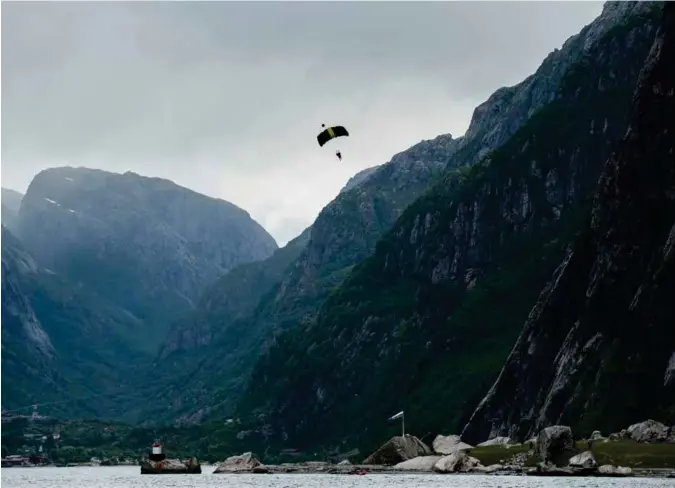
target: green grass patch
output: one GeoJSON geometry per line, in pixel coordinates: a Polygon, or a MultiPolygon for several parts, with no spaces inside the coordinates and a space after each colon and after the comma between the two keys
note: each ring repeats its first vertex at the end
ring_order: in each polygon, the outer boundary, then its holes
{"type": "Polygon", "coordinates": [[[508,448],[502,445],[497,445],[481,447],[476,447],[465,451],[468,455],[479,459],[482,465],[487,466],[494,464],[507,464],[512,457],[518,454],[529,451],[529,445],[518,444],[508,448]]]}
{"type": "MultiPolygon", "coordinates": [[[[675,444],[650,444],[638,443],[632,440],[607,441],[593,441],[591,449],[599,466],[605,464],[628,467],[635,469],[675,469],[675,444]]],[[[526,445],[515,445],[509,449],[504,446],[495,446],[477,447],[466,451],[469,455],[479,459],[484,466],[507,463],[514,455],[528,451],[530,446],[526,445]]],[[[575,455],[588,450],[587,440],[578,440],[574,450],[567,451],[555,460],[557,466],[567,466],[570,458],[575,455]]],[[[525,467],[535,467],[540,460],[535,454],[525,460],[525,467]]]]}
{"type": "MultiPolygon", "coordinates": [[[[652,469],[664,468],[675,469],[675,444],[667,444],[663,443],[655,444],[650,444],[638,443],[632,440],[608,441],[595,441],[592,447],[592,451],[597,461],[598,465],[609,464],[634,468],[652,469]]],[[[577,443],[578,448],[586,448],[586,441],[581,441],[577,443]]]]}

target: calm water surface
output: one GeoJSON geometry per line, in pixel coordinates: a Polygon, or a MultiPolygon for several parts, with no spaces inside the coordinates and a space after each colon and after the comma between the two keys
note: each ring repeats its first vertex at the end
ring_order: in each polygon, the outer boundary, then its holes
{"type": "Polygon", "coordinates": [[[461,475],[375,474],[360,476],[316,474],[250,475],[212,475],[213,466],[205,466],[201,475],[140,475],[140,466],[121,466],[117,467],[30,468],[6,468],[1,470],[1,488],[109,488],[200,488],[204,487],[243,488],[456,488],[509,488],[516,487],[541,488],[675,488],[675,479],[622,478],[539,478],[520,476],[502,476],[461,475]]]}

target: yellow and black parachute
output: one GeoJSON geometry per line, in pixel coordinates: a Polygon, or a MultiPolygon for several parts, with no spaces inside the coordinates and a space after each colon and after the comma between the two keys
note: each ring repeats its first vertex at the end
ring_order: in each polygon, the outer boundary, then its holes
{"type": "MultiPolygon", "coordinates": [[[[325,128],[317,137],[318,142],[321,147],[326,144],[330,140],[338,137],[349,136],[349,133],[345,127],[341,126],[333,126],[325,128]]],[[[322,124],[322,128],[326,126],[322,124]]]]}

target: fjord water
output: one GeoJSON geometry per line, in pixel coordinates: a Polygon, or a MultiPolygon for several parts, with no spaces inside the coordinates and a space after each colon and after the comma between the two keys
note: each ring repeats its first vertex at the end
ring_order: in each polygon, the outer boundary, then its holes
{"type": "Polygon", "coordinates": [[[405,488],[514,488],[518,487],[537,488],[670,488],[675,487],[675,479],[623,478],[554,478],[513,476],[456,475],[410,474],[376,474],[361,476],[318,474],[251,475],[212,475],[213,467],[205,466],[201,475],[169,475],[163,476],[141,475],[139,466],[124,466],[120,467],[24,468],[2,468],[2,488],[143,488],[147,487],[176,488],[226,487],[231,488],[400,488],[404,484],[405,488]]]}

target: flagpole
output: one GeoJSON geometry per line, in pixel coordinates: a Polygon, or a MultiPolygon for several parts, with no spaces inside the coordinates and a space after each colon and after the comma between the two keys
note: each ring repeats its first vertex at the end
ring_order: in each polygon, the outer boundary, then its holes
{"type": "Polygon", "coordinates": [[[404,411],[402,410],[388,419],[390,421],[392,421],[400,418],[402,421],[402,437],[405,437],[405,422],[404,411]]]}

